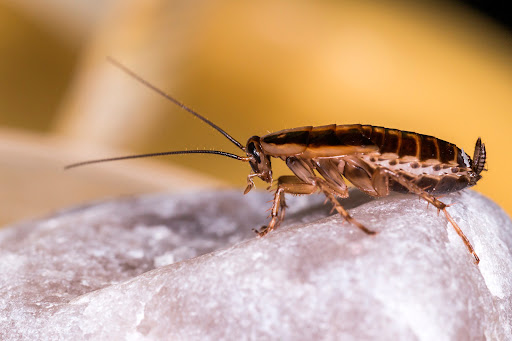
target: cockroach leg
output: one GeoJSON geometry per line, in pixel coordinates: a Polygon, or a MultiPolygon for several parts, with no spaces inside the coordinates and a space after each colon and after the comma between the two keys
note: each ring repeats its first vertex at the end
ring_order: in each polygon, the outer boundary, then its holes
{"type": "Polygon", "coordinates": [[[317,170],[323,178],[316,177],[309,163],[295,157],[290,157],[286,159],[287,166],[296,174],[300,175],[313,185],[314,184],[326,197],[326,199],[332,203],[334,209],[348,222],[356,226],[369,235],[377,233],[367,228],[349,215],[349,214],[338,201],[336,197],[346,198],[349,196],[348,189],[343,178],[343,177],[339,171],[340,163],[336,163],[328,159],[320,159],[315,161],[317,170]]]}
{"type": "Polygon", "coordinates": [[[393,180],[399,183],[406,188],[411,192],[416,194],[437,208],[438,212],[442,210],[445,216],[460,237],[463,241],[469,251],[473,256],[475,260],[475,264],[478,264],[480,260],[468,238],[465,235],[458,225],[445,208],[449,207],[432,195],[428,193],[422,189],[399,174],[389,169],[380,167],[375,170],[374,176],[387,176],[393,180]]]}
{"type": "Polygon", "coordinates": [[[259,231],[255,230],[256,233],[261,237],[265,236],[268,233],[278,227],[281,222],[284,218],[286,205],[284,195],[284,189],[279,187],[276,191],[271,209],[271,222],[267,225],[262,227],[259,231]]]}
{"type": "Polygon", "coordinates": [[[329,201],[333,204],[333,208],[348,222],[352,224],[360,229],[364,232],[371,235],[376,234],[376,232],[367,228],[351,216],[343,207],[339,202],[333,192],[329,185],[322,179],[318,178],[316,182],[317,185],[324,194],[329,201]]]}
{"type": "Polygon", "coordinates": [[[444,209],[441,209],[445,215],[447,219],[451,224],[454,228],[457,233],[463,240],[470,253],[474,256],[475,260],[475,264],[479,265],[477,264],[480,262],[479,258],[476,253],[468,238],[465,235],[458,225],[451,216],[446,209],[447,208],[442,208],[444,209]]]}
{"type": "MultiPolygon", "coordinates": [[[[264,226],[257,232],[261,237],[278,227],[281,222],[284,218],[285,210],[285,203],[284,194],[287,193],[298,195],[306,195],[314,193],[317,189],[321,191],[332,204],[334,209],[348,222],[359,228],[364,232],[371,235],[376,234],[376,232],[369,229],[360,223],[349,214],[338,201],[336,196],[348,197],[348,193],[340,193],[340,188],[332,185],[327,181],[318,177],[311,179],[313,183],[307,183],[303,181],[296,176],[281,176],[278,180],[278,186],[275,194],[271,211],[271,222],[266,226],[264,226]]],[[[349,191],[345,188],[347,192],[349,191]]]]}
{"type": "Polygon", "coordinates": [[[258,177],[262,174],[256,173],[252,173],[247,176],[247,186],[245,190],[244,191],[244,195],[250,192],[255,186],[254,181],[252,180],[254,177],[258,177]]]}
{"type": "Polygon", "coordinates": [[[299,195],[305,195],[314,193],[316,189],[316,186],[311,184],[305,183],[295,176],[282,176],[278,178],[278,183],[271,210],[271,221],[267,226],[263,226],[259,231],[254,230],[261,237],[278,227],[284,218],[286,205],[284,193],[287,193],[299,195]]]}

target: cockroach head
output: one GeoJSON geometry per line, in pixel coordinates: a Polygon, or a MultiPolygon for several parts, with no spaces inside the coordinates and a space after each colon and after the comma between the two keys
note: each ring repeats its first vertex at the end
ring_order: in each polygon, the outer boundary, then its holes
{"type": "Polygon", "coordinates": [[[252,136],[247,142],[245,150],[249,158],[249,162],[253,172],[257,174],[263,181],[270,182],[272,181],[272,176],[271,163],[270,156],[266,155],[261,146],[260,140],[260,136],[252,136]]]}

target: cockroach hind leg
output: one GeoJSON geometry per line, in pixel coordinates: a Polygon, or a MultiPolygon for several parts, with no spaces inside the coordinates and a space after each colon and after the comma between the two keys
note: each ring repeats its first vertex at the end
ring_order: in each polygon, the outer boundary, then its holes
{"type": "Polygon", "coordinates": [[[425,200],[430,203],[445,214],[446,218],[455,230],[459,236],[463,241],[469,251],[473,256],[475,260],[475,264],[479,264],[479,258],[476,253],[468,238],[464,234],[460,228],[451,216],[446,209],[447,205],[440,201],[435,197],[419,187],[415,184],[402,176],[389,169],[385,168],[381,168],[377,171],[385,173],[392,179],[400,184],[406,188],[412,193],[414,193],[425,200]]]}
{"type": "Polygon", "coordinates": [[[442,211],[448,221],[452,226],[461,239],[462,239],[468,250],[473,256],[475,261],[474,263],[477,265],[479,264],[480,260],[473,247],[471,243],[461,229],[446,209],[454,204],[454,203],[448,205],[441,202],[435,198],[433,198],[433,205],[437,208],[438,216],[440,211],[442,211]]]}
{"type": "Polygon", "coordinates": [[[448,212],[445,207],[441,209],[445,215],[446,218],[452,226],[463,241],[466,246],[468,250],[473,256],[475,260],[474,264],[478,265],[480,261],[480,260],[473,247],[469,240],[465,235],[458,225],[448,212]]]}

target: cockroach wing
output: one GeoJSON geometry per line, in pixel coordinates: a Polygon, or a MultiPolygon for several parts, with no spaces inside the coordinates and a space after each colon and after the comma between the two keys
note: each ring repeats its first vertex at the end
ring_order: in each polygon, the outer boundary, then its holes
{"type": "Polygon", "coordinates": [[[299,155],[303,158],[312,158],[333,157],[366,153],[379,150],[378,146],[366,136],[364,131],[361,125],[344,125],[338,126],[333,124],[324,126],[312,127],[311,126],[285,130],[266,135],[261,138],[261,144],[266,153],[275,157],[283,157],[299,155]]]}

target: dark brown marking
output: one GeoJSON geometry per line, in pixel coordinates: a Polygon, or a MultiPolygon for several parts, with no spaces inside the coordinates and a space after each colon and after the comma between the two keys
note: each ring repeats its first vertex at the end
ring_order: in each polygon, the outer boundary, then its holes
{"type": "Polygon", "coordinates": [[[391,180],[389,182],[389,189],[394,192],[401,193],[409,193],[409,190],[400,184],[391,180]]]}
{"type": "Polygon", "coordinates": [[[460,170],[460,168],[458,167],[452,167],[451,170],[452,173],[458,173],[460,170]]]}
{"type": "Polygon", "coordinates": [[[385,128],[379,127],[372,127],[372,130],[370,138],[375,145],[379,147],[379,149],[381,149],[384,143],[385,132],[385,128]]]}
{"type": "Polygon", "coordinates": [[[433,168],[434,171],[440,171],[441,170],[441,166],[437,164],[438,165],[434,165],[433,168]]]}
{"type": "Polygon", "coordinates": [[[366,132],[364,132],[361,125],[351,125],[347,126],[336,126],[335,133],[340,144],[344,146],[360,146],[362,147],[373,146],[376,144],[366,136],[366,132]]]}
{"type": "Polygon", "coordinates": [[[457,178],[455,185],[452,190],[453,191],[459,191],[464,189],[470,186],[474,185],[474,183],[472,184],[471,180],[468,176],[464,175],[465,176],[459,176],[455,177],[457,178]]]}
{"type": "Polygon", "coordinates": [[[438,178],[432,176],[426,175],[420,177],[415,182],[417,186],[429,193],[431,193],[436,186],[439,182],[438,178]]]}
{"type": "Polygon", "coordinates": [[[312,127],[303,127],[303,128],[295,130],[276,132],[278,133],[269,134],[261,138],[261,141],[268,144],[281,145],[290,143],[307,146],[308,142],[310,131],[312,127]]]}
{"type": "Polygon", "coordinates": [[[419,168],[419,164],[416,162],[412,162],[410,166],[413,168],[419,168]]]}
{"type": "Polygon", "coordinates": [[[399,148],[399,131],[392,129],[386,129],[385,132],[384,143],[382,147],[381,148],[381,153],[397,153],[399,148]]]}
{"type": "Polygon", "coordinates": [[[436,142],[436,138],[429,136],[422,136],[421,142],[420,155],[420,160],[423,161],[430,159],[437,159],[438,155],[438,148],[436,142]]]}
{"type": "Polygon", "coordinates": [[[343,145],[336,135],[335,128],[335,124],[330,126],[320,127],[316,127],[312,129],[309,135],[309,140],[308,147],[316,148],[326,146],[338,146],[343,145]]]}
{"type": "Polygon", "coordinates": [[[402,142],[402,132],[398,130],[397,129],[398,144],[396,153],[398,154],[401,148],[402,142]]]}
{"type": "Polygon", "coordinates": [[[435,187],[435,191],[432,193],[439,194],[444,194],[452,192],[461,190],[469,186],[469,178],[465,176],[461,176],[449,175],[450,176],[445,176],[440,179],[439,184],[435,187]]]}
{"type": "Polygon", "coordinates": [[[452,161],[455,161],[455,152],[454,145],[443,140],[437,139],[437,143],[439,151],[439,160],[443,163],[448,163],[452,161]]]}
{"type": "Polygon", "coordinates": [[[391,160],[389,163],[390,166],[393,166],[397,164],[397,161],[395,160],[391,160]]]}
{"type": "Polygon", "coordinates": [[[400,157],[409,156],[419,156],[417,155],[418,149],[418,145],[417,141],[418,139],[417,134],[415,134],[407,132],[402,132],[401,136],[402,138],[402,142],[400,148],[399,153],[398,153],[400,157]]]}
{"type": "Polygon", "coordinates": [[[362,133],[366,138],[370,139],[371,138],[372,130],[373,132],[373,127],[369,125],[360,125],[360,128],[362,133]]]}

